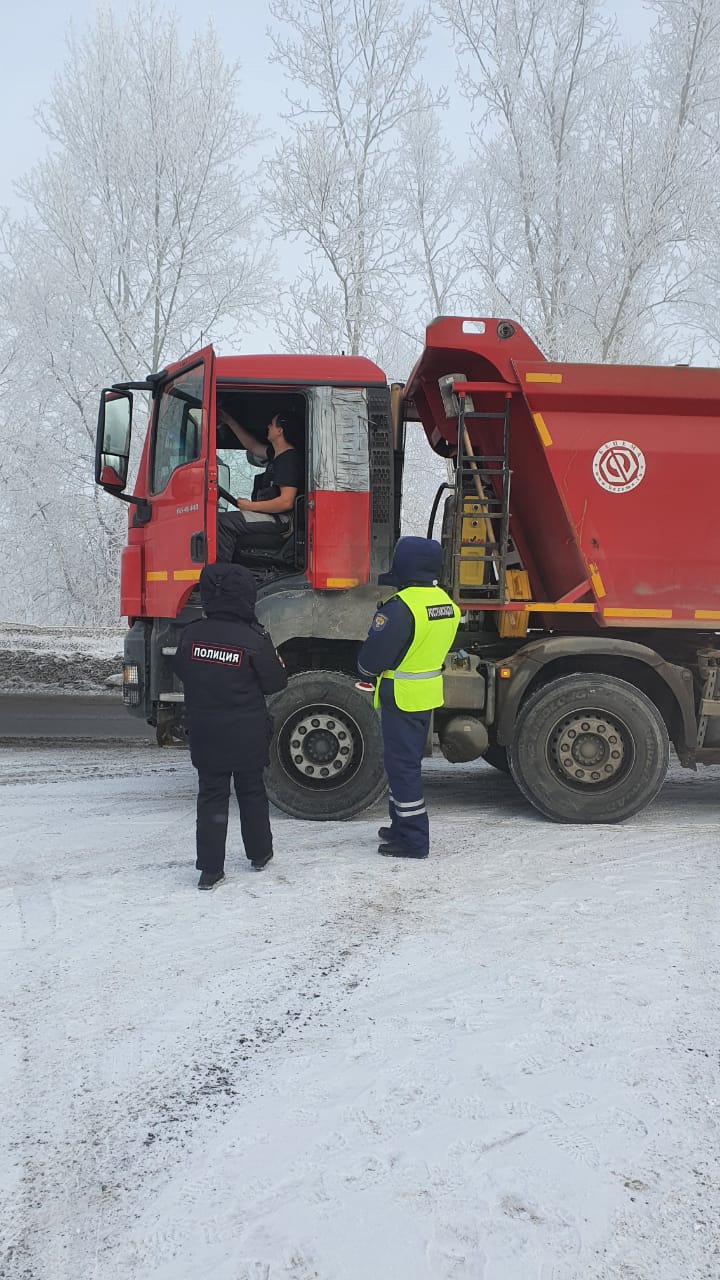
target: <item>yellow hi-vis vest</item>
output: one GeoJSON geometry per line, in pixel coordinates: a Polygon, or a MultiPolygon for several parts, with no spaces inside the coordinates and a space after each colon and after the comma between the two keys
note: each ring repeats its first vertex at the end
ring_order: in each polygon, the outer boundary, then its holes
{"type": "Polygon", "coordinates": [[[396,670],[383,671],[376,682],[375,707],[379,702],[380,683],[382,679],[393,679],[396,706],[401,710],[415,712],[430,710],[443,705],[443,664],[455,638],[461,615],[460,611],[445,591],[438,587],[425,587],[413,586],[399,591],[397,595],[412,612],[414,623],[414,636],[408,651],[396,670]]]}

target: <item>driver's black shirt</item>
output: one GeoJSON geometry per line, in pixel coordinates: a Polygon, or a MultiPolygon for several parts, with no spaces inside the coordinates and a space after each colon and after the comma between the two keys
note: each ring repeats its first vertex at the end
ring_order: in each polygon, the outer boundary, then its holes
{"type": "Polygon", "coordinates": [[[268,500],[279,496],[282,487],[294,487],[300,494],[304,489],[303,462],[301,454],[294,447],[271,458],[265,470],[256,479],[253,486],[253,500],[268,500]]]}

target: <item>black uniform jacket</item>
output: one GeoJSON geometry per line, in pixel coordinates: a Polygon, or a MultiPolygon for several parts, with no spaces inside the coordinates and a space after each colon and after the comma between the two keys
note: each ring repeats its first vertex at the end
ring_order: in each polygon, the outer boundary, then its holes
{"type": "Polygon", "coordinates": [[[183,682],[192,761],[196,768],[207,771],[235,771],[260,770],[267,765],[272,723],[265,702],[265,695],[281,691],[287,684],[286,671],[267,633],[256,621],[240,619],[232,614],[215,613],[209,617],[190,623],[185,629],[173,660],[174,670],[183,682]]]}

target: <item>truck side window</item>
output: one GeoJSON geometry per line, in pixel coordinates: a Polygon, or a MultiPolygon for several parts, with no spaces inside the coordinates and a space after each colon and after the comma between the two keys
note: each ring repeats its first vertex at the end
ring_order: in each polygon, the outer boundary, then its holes
{"type": "Polygon", "coordinates": [[[155,494],[162,491],[177,468],[195,460],[200,456],[202,435],[203,368],[196,368],[179,377],[163,389],[158,408],[153,448],[151,492],[155,494]]]}

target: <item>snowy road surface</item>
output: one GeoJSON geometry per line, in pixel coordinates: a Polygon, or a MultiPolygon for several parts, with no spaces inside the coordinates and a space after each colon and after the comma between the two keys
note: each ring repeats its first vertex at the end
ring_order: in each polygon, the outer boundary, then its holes
{"type": "Polygon", "coordinates": [[[54,739],[97,741],[124,741],[128,739],[139,739],[155,744],[155,730],[144,721],[128,714],[118,693],[91,696],[73,693],[53,694],[45,692],[29,694],[0,694],[0,740],[54,739]]]}
{"type": "Polygon", "coordinates": [[[0,752],[3,1019],[0,1066],[4,1118],[0,1140],[0,1276],[14,1280],[685,1280],[716,1280],[720,1273],[718,1014],[718,880],[720,777],[675,771],[654,808],[621,828],[557,827],[528,810],[508,779],[481,765],[458,768],[433,760],[426,771],[434,847],[429,863],[388,863],[374,853],[379,810],[341,826],[304,824],[276,816],[276,862],[259,877],[235,853],[226,886],[198,895],[192,862],[194,779],[186,754],[128,747],[0,752]]]}

